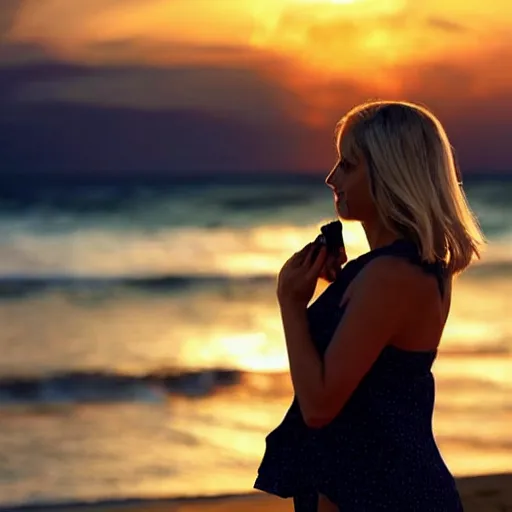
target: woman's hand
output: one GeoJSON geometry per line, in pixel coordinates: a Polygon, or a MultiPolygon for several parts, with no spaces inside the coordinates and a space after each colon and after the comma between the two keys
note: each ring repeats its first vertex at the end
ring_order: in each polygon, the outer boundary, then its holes
{"type": "Polygon", "coordinates": [[[342,266],[346,263],[348,259],[346,253],[345,248],[342,248],[338,254],[327,253],[324,265],[320,272],[319,277],[330,283],[334,282],[338,276],[342,266]]]}
{"type": "Polygon", "coordinates": [[[296,253],[285,263],[280,272],[278,278],[277,294],[280,305],[290,305],[296,307],[306,307],[312,297],[316,287],[317,281],[324,266],[327,253],[326,249],[323,245],[315,258],[313,257],[316,247],[314,243],[310,243],[300,251],[296,253]]]}

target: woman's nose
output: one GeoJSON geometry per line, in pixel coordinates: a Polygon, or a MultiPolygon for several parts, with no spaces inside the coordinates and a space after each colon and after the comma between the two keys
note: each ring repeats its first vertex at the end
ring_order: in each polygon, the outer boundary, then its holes
{"type": "Polygon", "coordinates": [[[326,181],[327,186],[333,190],[337,189],[341,186],[342,176],[338,168],[334,168],[331,172],[327,178],[326,181]]]}
{"type": "Polygon", "coordinates": [[[334,188],[334,183],[336,171],[336,167],[333,169],[332,169],[325,180],[326,185],[332,189],[334,188]]]}

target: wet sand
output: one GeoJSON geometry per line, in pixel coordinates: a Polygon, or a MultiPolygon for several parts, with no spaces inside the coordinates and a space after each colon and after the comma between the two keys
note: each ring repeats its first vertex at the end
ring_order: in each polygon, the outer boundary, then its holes
{"type": "MultiPolygon", "coordinates": [[[[102,502],[93,504],[80,503],[65,505],[38,507],[21,507],[0,509],[4,511],[20,512],[41,511],[70,512],[237,512],[254,512],[264,510],[275,512],[293,512],[291,500],[284,500],[260,493],[249,493],[244,495],[227,495],[223,496],[176,499],[141,500],[129,500],[102,502]]],[[[507,474],[500,474],[458,478],[457,482],[464,504],[464,512],[512,512],[512,473],[507,474]]]]}

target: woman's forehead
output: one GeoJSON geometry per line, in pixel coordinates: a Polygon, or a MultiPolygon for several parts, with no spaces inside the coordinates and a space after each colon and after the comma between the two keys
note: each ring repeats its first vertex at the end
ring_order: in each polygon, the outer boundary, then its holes
{"type": "Polygon", "coordinates": [[[340,128],[337,134],[336,144],[339,155],[342,159],[352,159],[357,158],[358,150],[353,131],[345,122],[340,128]]]}

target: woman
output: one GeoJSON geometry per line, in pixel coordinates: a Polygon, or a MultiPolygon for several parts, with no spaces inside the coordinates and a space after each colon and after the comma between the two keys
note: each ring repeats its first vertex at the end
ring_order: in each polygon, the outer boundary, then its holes
{"type": "Polygon", "coordinates": [[[345,265],[336,279],[311,306],[307,307],[326,262],[325,248],[313,260],[312,243],[286,261],[278,277],[278,295],[295,398],[282,423],[266,437],[267,448],[254,487],[281,497],[293,497],[296,512],[328,511],[365,512],[388,510],[395,512],[449,512],[463,510],[455,483],[439,452],[431,429],[434,404],[434,381],[431,370],[450,309],[453,277],[468,267],[485,241],[461,189],[450,144],[441,123],[426,108],[408,103],[383,101],[362,104],[349,112],[338,124],[336,132],[338,162],[325,181],[333,191],[338,217],[362,222],[371,250],[345,265]]]}

